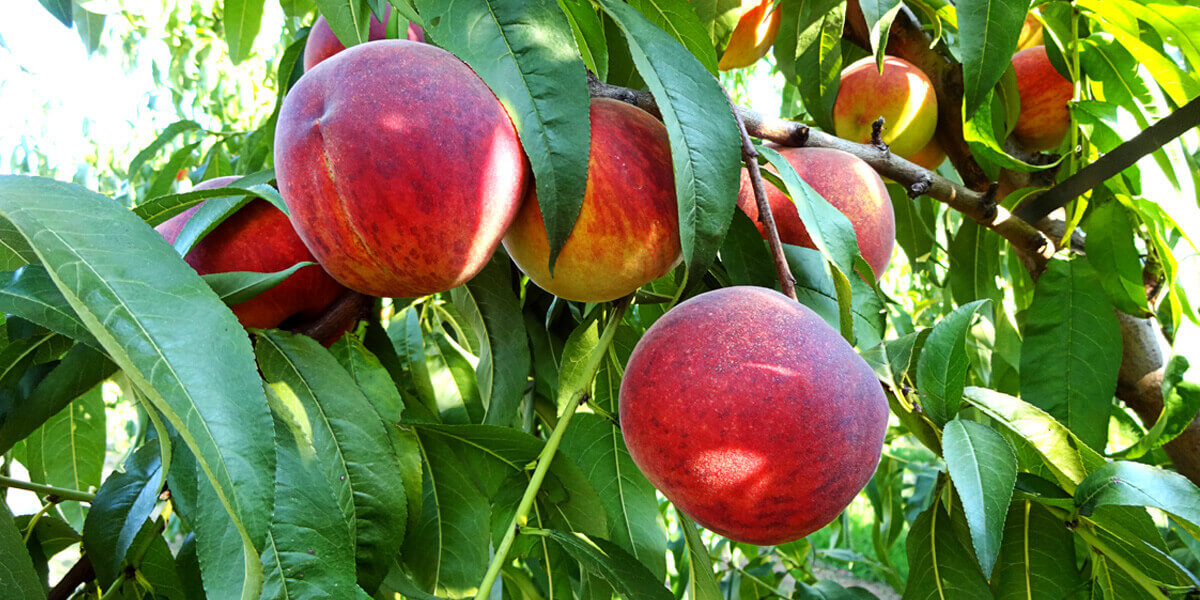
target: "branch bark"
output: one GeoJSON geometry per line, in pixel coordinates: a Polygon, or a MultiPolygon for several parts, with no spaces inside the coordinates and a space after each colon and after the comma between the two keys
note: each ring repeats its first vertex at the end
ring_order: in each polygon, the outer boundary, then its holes
{"type": "MultiPolygon", "coordinates": [[[[944,203],[1004,237],[1017,249],[1032,271],[1040,272],[1055,250],[1048,237],[1028,223],[1015,217],[996,203],[994,192],[995,185],[989,181],[982,193],[951,181],[879,147],[848,141],[796,122],[769,116],[745,107],[736,107],[737,116],[742,120],[749,135],[787,146],[801,146],[831,148],[845,151],[862,159],[882,175],[904,185],[913,197],[924,194],[944,203]]],[[[588,85],[592,96],[618,99],[642,108],[653,114],[660,114],[651,93],[605,84],[592,76],[588,85]]]]}
{"type": "Polygon", "coordinates": [[[1200,96],[1141,132],[1133,138],[1125,142],[1040,195],[1025,202],[1015,212],[1027,221],[1037,221],[1059,208],[1066,206],[1070,201],[1100,185],[1147,155],[1200,124],[1200,96]]]}

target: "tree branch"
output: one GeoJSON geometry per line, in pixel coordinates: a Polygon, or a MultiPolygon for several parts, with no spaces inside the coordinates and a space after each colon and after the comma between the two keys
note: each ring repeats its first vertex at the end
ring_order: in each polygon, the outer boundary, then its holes
{"type": "Polygon", "coordinates": [[[46,600],[68,600],[79,586],[95,579],[96,575],[88,554],[84,554],[49,592],[46,600]]]}
{"type": "Polygon", "coordinates": [[[1140,159],[1200,124],[1200,96],[1142,131],[1135,137],[1125,142],[1040,195],[1025,202],[1016,210],[1016,214],[1027,221],[1034,222],[1048,215],[1053,211],[1066,205],[1079,196],[1093,189],[1134,164],[1140,159]]]}
{"type": "Polygon", "coordinates": [[[764,233],[775,265],[782,293],[793,300],[798,300],[795,288],[795,278],[786,260],[772,211],[767,197],[757,159],[758,155],[740,113],[727,95],[730,107],[735,117],[741,135],[743,160],[746,166],[758,209],[758,218],[764,229],[764,233]]]}
{"type": "Polygon", "coordinates": [[[54,501],[77,501],[91,503],[94,498],[94,494],[73,489],[58,487],[20,480],[5,476],[0,476],[0,487],[22,489],[38,493],[50,498],[54,501]]]}
{"type": "MultiPolygon", "coordinates": [[[[989,181],[985,191],[978,192],[951,181],[898,156],[883,148],[848,141],[793,121],[772,117],[744,107],[737,107],[737,116],[742,120],[749,135],[787,146],[804,146],[839,149],[863,159],[879,173],[905,186],[913,197],[924,194],[942,202],[999,234],[1012,244],[1035,272],[1040,272],[1055,250],[1049,238],[1025,221],[1016,218],[997,204],[994,194],[994,185],[989,181]]],[[[660,114],[651,94],[605,83],[591,76],[588,85],[592,96],[613,98],[633,104],[654,114],[660,114]]]]}

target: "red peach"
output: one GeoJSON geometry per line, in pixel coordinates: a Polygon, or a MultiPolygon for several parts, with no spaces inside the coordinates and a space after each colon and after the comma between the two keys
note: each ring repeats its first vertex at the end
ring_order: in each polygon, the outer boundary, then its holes
{"type": "MultiPolygon", "coordinates": [[[[286,215],[266,200],[254,199],[221,223],[193,246],[183,259],[201,275],[239,271],[276,272],[292,267],[295,263],[315,260],[293,229],[286,215]]],[[[298,270],[278,285],[251,299],[230,307],[244,327],[274,328],[293,320],[308,320],[318,317],[346,291],[317,264],[298,270]]],[[[169,243],[173,243],[186,224],[204,203],[202,203],[158,225],[156,229],[169,243]]],[[[207,180],[195,186],[194,190],[211,189],[225,186],[237,180],[240,176],[229,176],[207,180]]]]}
{"type": "MultiPolygon", "coordinates": [[[[333,32],[324,16],[318,16],[311,29],[305,45],[303,60],[304,70],[308,71],[318,63],[345,49],[344,45],[333,32]]],[[[368,33],[368,41],[385,40],[387,23],[390,17],[390,12],[382,21],[371,15],[368,33]]],[[[415,23],[410,22],[407,30],[406,39],[419,42],[425,42],[423,29],[415,23]]]]}
{"type": "Polygon", "coordinates": [[[527,166],[513,123],[492,91],[457,57],[432,45],[400,40],[383,40],[354,46],[317,65],[298,80],[283,102],[275,135],[275,163],[280,192],[290,210],[295,229],[316,258],[334,278],[351,289],[373,296],[414,297],[447,290],[470,280],[487,263],[516,214],[526,187],[527,166]]]}
{"type": "Polygon", "coordinates": [[[675,506],[709,529],[734,540],[754,544],[777,544],[799,539],[832,521],[870,480],[879,461],[888,419],[888,406],[882,389],[869,365],[815,312],[770,289],[734,286],[701,294],[668,311],[641,338],[628,361],[619,394],[620,424],[629,453],[642,472],[675,506]]]}
{"type": "Polygon", "coordinates": [[[1070,123],[1068,104],[1073,97],[1074,90],[1071,82],[1060,75],[1050,62],[1044,46],[1035,46],[1016,53],[1012,59],[1021,106],[1019,115],[1013,134],[1021,145],[1030,150],[1049,150],[1058,146],[1066,136],[1070,123]]]}
{"type": "MultiPolygon", "coordinates": [[[[877,278],[882,275],[890,260],[895,241],[895,223],[893,209],[885,184],[876,172],[864,161],[844,151],[824,148],[786,148],[776,147],[803,180],[849,219],[855,231],[860,251],[877,278]]],[[[816,248],[799,216],[793,200],[770,184],[765,184],[767,196],[780,238],[783,243],[812,248],[816,248]]],[[[763,227],[758,221],[758,207],[747,171],[743,169],[738,205],[756,224],[762,233],[763,227]]]]}

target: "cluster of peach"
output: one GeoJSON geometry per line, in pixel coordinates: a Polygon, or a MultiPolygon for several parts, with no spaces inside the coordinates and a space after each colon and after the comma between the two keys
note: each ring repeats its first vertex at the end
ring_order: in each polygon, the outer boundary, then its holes
{"type": "MultiPolygon", "coordinates": [[[[422,30],[410,26],[407,40],[383,39],[385,23],[373,22],[370,41],[345,50],[322,19],[317,19],[304,54],[305,73],[287,94],[278,116],[274,142],[276,178],[291,218],[263,200],[254,200],[224,221],[187,253],[185,260],[201,274],[234,271],[275,272],[307,260],[320,264],[302,268],[278,286],[232,309],[246,327],[271,328],[319,315],[349,290],[380,297],[416,297],[448,290],[474,278],[500,246],[533,283],[567,300],[601,302],[621,298],[671,271],[680,261],[679,220],[669,141],[665,125],[640,109],[608,98],[590,101],[591,138],[585,196],[576,222],[551,271],[549,247],[533,179],[512,120],[495,95],[465,63],[446,51],[424,43],[422,30]]],[[[870,479],[880,455],[888,412],[884,394],[869,365],[815,312],[769,289],[734,287],[704,293],[673,308],[646,332],[629,360],[620,391],[621,426],[632,457],[653,484],[685,512],[713,530],[742,541],[772,544],[804,536],[832,520],[870,479]]],[[[839,136],[865,142],[877,117],[886,119],[882,138],[897,154],[935,165],[944,158],[933,137],[937,121],[936,100],[928,78],[906,62],[888,56],[882,74],[868,58],[846,69],[833,114],[839,136]]],[[[884,182],[866,163],[845,151],[811,148],[780,149],[799,176],[851,220],[864,258],[877,276],[885,272],[894,244],[894,217],[884,182]]],[[[783,243],[814,247],[791,199],[771,187],[768,197],[783,243]]],[[[737,204],[753,220],[759,211],[745,170],[737,204]]],[[[158,226],[163,236],[173,242],[198,206],[158,226]]],[[[230,177],[204,181],[196,189],[229,184],[230,177]]]]}

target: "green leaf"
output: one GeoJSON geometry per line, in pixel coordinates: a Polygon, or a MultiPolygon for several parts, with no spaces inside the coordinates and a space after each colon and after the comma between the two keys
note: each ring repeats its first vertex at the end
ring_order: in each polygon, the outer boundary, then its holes
{"type": "MultiPolygon", "coordinates": [[[[573,418],[563,439],[560,451],[583,469],[586,476],[599,495],[607,515],[608,532],[607,539],[627,550],[657,577],[664,577],[666,573],[665,557],[667,546],[666,532],[660,517],[654,488],[636,467],[628,453],[618,427],[602,417],[594,414],[580,412],[573,418]]],[[[598,395],[601,386],[611,389],[614,401],[620,379],[616,372],[606,366],[597,376],[598,395]]]]}
{"type": "Polygon", "coordinates": [[[1069,428],[1093,449],[1104,449],[1108,434],[1109,407],[1115,390],[1122,352],[1122,339],[1119,324],[1095,271],[1084,258],[1052,261],[1037,283],[1032,303],[1027,312],[1022,334],[1020,390],[1022,398],[1052,415],[1069,428]]]}
{"type": "Polygon", "coordinates": [[[690,2],[692,8],[709,34],[711,42],[716,49],[723,49],[739,20],[740,6],[740,0],[695,0],[690,2]]]}
{"type": "Polygon", "coordinates": [[[633,0],[629,3],[636,8],[648,21],[669,34],[682,45],[713,75],[717,74],[717,57],[708,32],[689,2],[685,0],[633,0]]]}
{"type": "Polygon", "coordinates": [[[1002,74],[1010,65],[1024,21],[1030,7],[1030,0],[962,0],[956,4],[958,18],[957,55],[963,66],[964,118],[970,118],[981,105],[985,97],[1000,80],[1002,74]]]}
{"type": "MultiPolygon", "coordinates": [[[[996,169],[1006,168],[1022,172],[1029,172],[1054,166],[1054,164],[1040,166],[1027,163],[1008,154],[1002,146],[1006,134],[1005,109],[1000,95],[994,92],[989,92],[984,97],[982,105],[972,115],[969,119],[963,119],[963,134],[972,152],[986,167],[990,165],[996,169]]],[[[996,178],[996,173],[989,171],[991,176],[996,178]]]]}
{"type": "Polygon", "coordinates": [[[224,0],[223,4],[224,12],[222,23],[231,61],[236,64],[249,57],[253,48],[253,42],[260,30],[265,0],[224,0]]]}
{"type": "Polygon", "coordinates": [[[819,13],[819,17],[798,33],[796,63],[794,80],[797,84],[805,108],[819,126],[827,131],[834,131],[832,112],[839,87],[843,61],[841,42],[846,6],[839,4],[819,13]]]}
{"type": "Polygon", "coordinates": [[[990,578],[1000,549],[1007,514],[1017,476],[1017,457],[1011,446],[1001,435],[991,428],[974,422],[955,419],[946,423],[942,437],[943,454],[949,473],[963,505],[977,559],[984,574],[990,578]]]}
{"type": "Polygon", "coordinates": [[[1022,400],[997,392],[981,388],[967,387],[962,396],[967,402],[1027,442],[1035,451],[1063,489],[1071,493],[1088,474],[1106,463],[1104,458],[1083,443],[1069,430],[1042,410],[1022,400]]]}
{"type": "Polygon", "coordinates": [[[876,596],[862,587],[853,587],[847,588],[829,579],[818,582],[814,585],[810,586],[797,581],[798,588],[793,596],[796,600],[879,600],[876,596]]]}
{"type": "Polygon", "coordinates": [[[28,265],[13,272],[10,278],[0,286],[0,312],[20,317],[55,332],[98,348],[98,343],[57,288],[45,268],[37,265],[28,265]]]}
{"type": "Polygon", "coordinates": [[[401,556],[416,582],[423,590],[443,596],[459,598],[475,594],[488,566],[488,535],[489,511],[488,500],[468,478],[462,463],[444,437],[437,434],[417,432],[426,469],[423,480],[423,492],[420,518],[417,527],[408,533],[401,556]]]}
{"type": "Polygon", "coordinates": [[[168,144],[177,137],[188,132],[202,130],[201,126],[193,120],[182,120],[165,127],[150,145],[140,151],[131,161],[127,171],[128,177],[131,183],[139,176],[143,165],[152,158],[168,144]]]}
{"type": "Polygon", "coordinates": [[[1098,468],[1079,484],[1074,495],[1081,514],[1087,516],[1092,514],[1097,507],[1113,505],[1126,506],[1151,506],[1172,514],[1191,523],[1193,536],[1200,532],[1200,490],[1184,476],[1177,473],[1141,463],[1122,461],[1114,461],[1098,468]]]}
{"type": "Polygon", "coordinates": [[[87,392],[108,378],[116,371],[116,366],[102,353],[84,344],[76,344],[64,356],[26,396],[15,391],[10,394],[0,391],[0,453],[7,452],[15,444],[29,435],[76,398],[87,392]]]}
{"type": "Polygon", "coordinates": [[[231,183],[229,187],[240,188],[250,191],[250,195],[242,196],[219,196],[207,201],[189,217],[173,241],[173,246],[180,256],[186,256],[197,242],[246,205],[256,196],[266,199],[282,211],[285,215],[289,213],[277,191],[267,183],[274,178],[274,170],[264,170],[245,176],[231,183]]]}
{"type": "Polygon", "coordinates": [[[305,336],[269,330],[258,335],[257,355],[264,377],[278,396],[289,418],[301,424],[312,437],[311,441],[334,488],[343,519],[354,526],[355,557],[359,578],[364,588],[373,590],[385,577],[403,540],[407,518],[407,502],[398,462],[385,424],[351,377],[319,343],[305,336]]]}
{"type": "Polygon", "coordinates": [[[194,160],[194,153],[200,146],[201,142],[194,142],[175,150],[168,159],[157,171],[153,177],[149,186],[146,191],[146,196],[151,198],[163,195],[169,192],[175,184],[177,173],[187,164],[194,160]]]}
{"type": "Polygon", "coordinates": [[[937,215],[937,207],[934,200],[925,195],[910,199],[902,187],[895,183],[888,186],[896,221],[896,242],[903,250],[914,273],[919,272],[919,265],[931,258],[936,239],[935,230],[937,215]]]}
{"type": "Polygon", "coordinates": [[[270,273],[246,272],[239,271],[207,274],[202,277],[224,303],[231,306],[247,301],[278,285],[302,268],[317,264],[310,261],[303,261],[283,270],[270,273]]]}
{"type": "Polygon", "coordinates": [[[948,271],[949,286],[955,303],[963,305],[977,299],[986,298],[998,303],[1003,300],[1003,291],[997,284],[996,280],[1001,274],[1000,258],[1001,254],[1001,237],[996,233],[980,225],[972,219],[964,218],[949,245],[950,267],[948,271]]]}
{"type": "Polygon", "coordinates": [[[555,0],[494,0],[490,1],[418,0],[418,6],[428,25],[427,34],[467,63],[495,93],[513,120],[531,167],[549,243],[551,269],[578,216],[586,187],[590,134],[585,66],[574,46],[570,24],[555,0]]]}
{"type": "Polygon", "coordinates": [[[73,14],[76,30],[89,55],[99,49],[106,16],[87,11],[76,4],[73,8],[73,14]]]}
{"type": "Polygon", "coordinates": [[[732,285],[754,285],[771,288],[777,287],[777,277],[773,264],[773,260],[764,240],[754,224],[741,210],[735,212],[729,229],[721,249],[720,258],[732,285]]]}
{"type": "MultiPolygon", "coordinates": [[[[1166,552],[1167,546],[1155,521],[1145,508],[1132,506],[1106,505],[1095,507],[1095,513],[1080,519],[1080,527],[1085,530],[1080,533],[1077,527],[1076,534],[1094,547],[1093,555],[1102,555],[1113,560],[1114,572],[1130,573],[1144,582],[1148,580],[1168,585],[1181,585],[1185,580],[1185,574],[1166,552]]],[[[1195,527],[1190,535],[1196,536],[1195,527]]]]}
{"type": "Polygon", "coordinates": [[[101,585],[109,585],[119,577],[131,547],[151,516],[163,486],[163,470],[158,443],[151,442],[138,447],[124,464],[123,470],[109,476],[97,492],[83,527],[83,548],[91,559],[101,585]]]}
{"type": "Polygon", "coordinates": [[[680,523],[688,553],[688,574],[687,587],[689,600],[720,600],[722,595],[713,571],[712,561],[707,548],[695,524],[685,515],[676,508],[676,513],[680,523]]]}
{"type": "Polygon", "coordinates": [[[861,277],[838,277],[839,281],[835,282],[834,276],[839,275],[838,270],[829,268],[829,262],[816,250],[784,244],[784,254],[790,269],[796,278],[796,291],[800,302],[817,312],[833,328],[841,327],[845,336],[847,317],[853,322],[854,344],[864,349],[881,342],[884,325],[883,305],[875,292],[861,277]],[[844,288],[849,285],[849,292],[844,288]]]}
{"type": "Polygon", "coordinates": [[[917,384],[923,406],[932,420],[939,425],[944,424],[955,416],[959,409],[969,366],[969,360],[966,353],[965,342],[976,313],[991,301],[977,300],[960,307],[939,321],[925,342],[917,364],[917,384]]]}
{"type": "Polygon", "coordinates": [[[389,321],[387,333],[394,346],[402,369],[414,395],[433,413],[437,412],[436,396],[425,355],[424,344],[419,315],[416,308],[409,307],[389,321]]]}
{"type": "Polygon", "coordinates": [[[0,501],[0,596],[14,600],[44,600],[46,596],[44,589],[31,561],[20,532],[16,527],[6,504],[0,501]]]}
{"type": "Polygon", "coordinates": [[[1004,535],[991,584],[997,600],[1026,600],[1040,598],[1067,598],[1082,585],[1082,577],[1076,565],[1074,537],[1065,523],[1040,504],[1026,500],[1013,503],[1004,528],[1004,535]]]}
{"type": "Polygon", "coordinates": [[[306,429],[309,424],[288,419],[278,411],[275,415],[277,468],[276,483],[276,502],[262,559],[265,577],[262,598],[268,600],[289,600],[348,597],[356,589],[353,523],[344,519],[335,496],[334,485],[330,480],[306,429]]]}
{"type": "Polygon", "coordinates": [[[983,600],[993,598],[987,582],[970,549],[956,531],[952,519],[962,519],[962,512],[957,510],[952,518],[938,501],[934,505],[922,512],[912,524],[906,544],[910,571],[909,579],[902,600],[954,600],[965,598],[983,600]]]}
{"type": "Polygon", "coordinates": [[[371,15],[369,6],[366,0],[315,0],[319,12],[325,18],[334,34],[343,45],[348,47],[368,41],[369,28],[371,15]]]}
{"type": "Polygon", "coordinates": [[[1120,202],[1110,201],[1095,207],[1088,216],[1086,245],[1087,258],[1098,274],[1101,285],[1111,301],[1118,309],[1135,316],[1145,317],[1152,314],[1145,289],[1142,282],[1142,268],[1140,255],[1135,245],[1133,223],[1127,210],[1120,202]]]}
{"type": "Polygon", "coordinates": [[[422,469],[419,446],[415,433],[410,430],[402,429],[398,425],[401,414],[405,411],[404,400],[381,360],[367,349],[357,336],[347,334],[331,347],[330,351],[356,382],[360,389],[370,402],[386,426],[392,442],[393,450],[400,464],[400,476],[403,481],[408,508],[407,530],[413,528],[420,513],[422,489],[422,469]]]}
{"type": "MultiPolygon", "coordinates": [[[[757,150],[775,169],[786,188],[786,192],[795,205],[797,212],[816,248],[847,278],[855,274],[855,265],[861,258],[856,234],[850,221],[845,215],[826,200],[798,175],[789,162],[776,149],[758,145],[757,150]]],[[[870,271],[868,266],[865,271],[870,271]]]]}
{"type": "MultiPolygon", "coordinates": [[[[88,491],[100,485],[106,445],[105,407],[101,391],[98,387],[79,397],[49,419],[25,441],[28,473],[33,481],[58,487],[88,491]]],[[[75,529],[83,526],[86,512],[77,500],[58,503],[59,508],[65,518],[75,529]]]]}
{"type": "Polygon", "coordinates": [[[860,0],[860,4],[869,33],[871,52],[876,58],[878,65],[882,66],[882,59],[887,43],[890,28],[896,16],[903,6],[902,0],[860,0]]]}
{"type": "Polygon", "coordinates": [[[547,529],[546,534],[555,541],[578,562],[583,570],[601,577],[615,589],[618,594],[625,598],[636,598],[640,600],[670,600],[674,597],[669,590],[636,559],[618,546],[601,538],[593,538],[577,533],[565,533],[547,529]]]}
{"type": "Polygon", "coordinates": [[[508,426],[515,418],[525,391],[531,367],[529,346],[521,314],[520,302],[512,289],[512,279],[509,258],[498,254],[479,274],[466,284],[450,291],[454,304],[465,317],[479,342],[480,352],[476,372],[482,400],[486,407],[483,423],[508,426]]]}
{"type": "Polygon", "coordinates": [[[460,424],[482,422],[484,415],[484,411],[474,367],[465,350],[439,329],[430,332],[425,342],[425,356],[436,397],[437,410],[444,422],[460,424]]]}
{"type": "Polygon", "coordinates": [[[39,0],[43,7],[53,16],[61,22],[65,26],[69,28],[73,26],[72,11],[73,0],[39,0]]]}
{"type": "Polygon", "coordinates": [[[735,209],[740,170],[740,134],[723,90],[715,78],[684,48],[631,7],[613,0],[599,0],[599,4],[624,33],[635,65],[656,100],[669,134],[678,206],[682,252],[691,283],[702,278],[715,258],[735,209]]]}
{"type": "Polygon", "coordinates": [[[234,594],[254,598],[262,585],[256,548],[263,540],[273,493],[273,432],[247,340],[235,318],[192,269],[182,262],[161,237],[123,206],[80,187],[38,178],[0,177],[0,216],[22,233],[65,298],[115,362],[182,436],[195,456],[206,482],[215,488],[214,497],[225,522],[232,522],[247,566],[244,577],[223,573],[229,588],[241,588],[234,594]]]}
{"type": "Polygon", "coordinates": [[[602,80],[607,80],[608,62],[608,50],[603,25],[596,11],[589,2],[578,0],[557,0],[567,18],[583,61],[586,68],[594,73],[602,80]]]}

